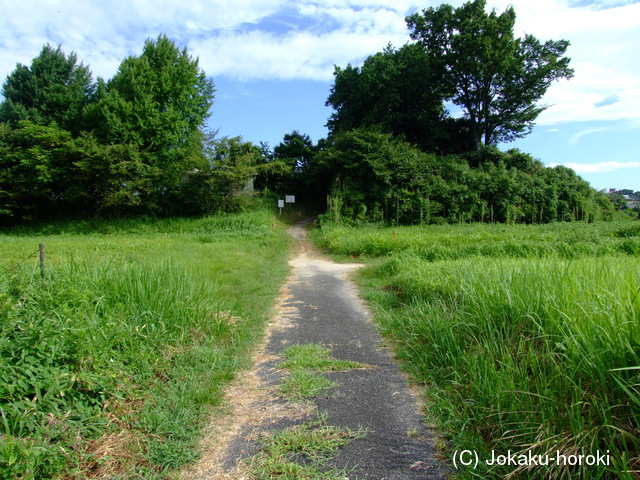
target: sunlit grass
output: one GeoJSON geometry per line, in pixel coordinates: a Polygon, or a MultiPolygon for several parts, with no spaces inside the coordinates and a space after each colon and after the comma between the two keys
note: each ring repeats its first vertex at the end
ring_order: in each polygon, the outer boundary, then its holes
{"type": "Polygon", "coordinates": [[[278,431],[270,432],[261,437],[261,451],[248,462],[249,471],[248,478],[255,480],[272,480],[276,479],[289,480],[343,480],[349,477],[349,472],[342,469],[328,468],[327,463],[341,448],[349,444],[353,440],[366,436],[366,430],[353,431],[349,429],[328,425],[323,415],[317,420],[278,431]]]}
{"type": "Polygon", "coordinates": [[[433,226],[393,227],[372,226],[368,227],[351,227],[343,225],[325,224],[320,232],[316,230],[313,234],[316,241],[333,253],[344,255],[374,257],[403,252],[410,252],[421,258],[431,261],[460,259],[469,257],[522,258],[536,258],[548,256],[557,256],[565,258],[578,258],[582,256],[627,255],[640,255],[640,233],[636,227],[636,222],[604,222],[595,224],[573,223],[562,223],[539,225],[507,225],[473,224],[433,226]]]}
{"type": "Polygon", "coordinates": [[[3,372],[0,384],[3,441],[0,450],[0,477],[34,479],[86,473],[90,468],[99,476],[126,478],[165,478],[169,471],[197,458],[198,432],[212,406],[219,402],[222,386],[233,377],[238,367],[247,364],[249,350],[260,335],[274,298],[287,272],[288,240],[281,225],[266,211],[238,215],[153,222],[70,223],[28,230],[14,230],[0,236],[1,279],[0,284],[0,367],[3,372]],[[46,261],[43,277],[38,266],[37,243],[45,243],[46,261]]]}
{"type": "Polygon", "coordinates": [[[319,344],[294,344],[283,350],[282,354],[285,360],[277,365],[281,368],[289,370],[289,375],[284,379],[279,391],[287,398],[298,401],[313,398],[323,391],[339,385],[324,376],[319,372],[345,371],[356,368],[369,368],[369,366],[358,362],[336,359],[330,355],[330,349],[319,344]]]}
{"type": "Polygon", "coordinates": [[[369,250],[377,242],[376,235],[385,235],[393,243],[393,229],[352,231],[330,226],[324,243],[337,242],[332,250],[353,255],[385,255],[364,272],[361,279],[384,333],[395,340],[397,352],[418,381],[425,382],[429,403],[428,413],[446,435],[448,457],[457,449],[477,450],[481,459],[491,459],[491,453],[523,452],[577,454],[611,453],[609,466],[486,466],[463,472],[461,478],[563,478],[635,478],[640,462],[640,258],[620,242],[638,240],[637,224],[560,225],[537,228],[510,226],[454,226],[397,230],[395,242],[406,242],[395,254],[384,248],[369,250]],[[509,244],[536,254],[498,254],[509,244]],[[425,254],[425,249],[442,252],[441,259],[425,254]],[[566,251],[557,251],[558,242],[568,245],[566,251]]]}

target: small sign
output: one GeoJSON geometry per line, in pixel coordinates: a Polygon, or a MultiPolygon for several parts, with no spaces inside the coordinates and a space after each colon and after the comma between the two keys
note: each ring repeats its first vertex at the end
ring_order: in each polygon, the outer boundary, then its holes
{"type": "Polygon", "coordinates": [[[295,203],[295,196],[293,195],[286,195],[286,203],[295,203]]]}
{"type": "Polygon", "coordinates": [[[278,200],[278,208],[284,208],[285,204],[285,200],[278,200]]]}

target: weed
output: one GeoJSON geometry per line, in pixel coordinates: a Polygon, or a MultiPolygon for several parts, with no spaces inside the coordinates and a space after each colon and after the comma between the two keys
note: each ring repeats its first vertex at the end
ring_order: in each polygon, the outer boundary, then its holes
{"type": "Polygon", "coordinates": [[[280,368],[286,368],[291,370],[298,369],[308,369],[325,372],[330,371],[342,371],[357,368],[364,368],[368,366],[358,362],[337,359],[330,356],[330,349],[319,344],[295,344],[286,348],[281,354],[287,359],[279,364],[280,368]]]}
{"type": "Polygon", "coordinates": [[[279,391],[286,397],[296,401],[315,397],[324,390],[335,387],[337,384],[317,372],[342,371],[357,368],[366,368],[370,366],[357,362],[341,360],[331,357],[329,349],[319,344],[296,344],[288,347],[281,353],[286,359],[279,364],[280,368],[290,369],[290,374],[284,380],[279,391]]]}
{"type": "Polygon", "coordinates": [[[353,431],[349,429],[327,425],[322,415],[317,421],[311,422],[266,434],[261,438],[261,451],[249,461],[250,478],[256,480],[297,480],[301,479],[314,480],[342,480],[348,477],[348,472],[332,468],[327,468],[326,463],[338,450],[348,444],[353,439],[361,438],[367,433],[363,430],[353,431]]]}
{"type": "Polygon", "coordinates": [[[337,383],[328,379],[317,372],[304,369],[296,369],[291,372],[283,381],[279,389],[280,393],[286,398],[296,401],[300,401],[306,399],[314,398],[324,390],[336,387],[337,383]]]}

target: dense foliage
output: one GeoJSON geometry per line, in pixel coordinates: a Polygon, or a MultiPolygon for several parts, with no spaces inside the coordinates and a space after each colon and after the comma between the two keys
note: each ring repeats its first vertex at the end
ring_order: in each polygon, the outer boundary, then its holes
{"type": "Polygon", "coordinates": [[[565,56],[567,41],[549,41],[543,44],[530,34],[522,39],[514,38],[515,11],[510,7],[500,16],[494,10],[487,14],[485,0],[473,0],[456,9],[448,5],[428,9],[406,18],[414,42],[397,49],[388,46],[384,51],[368,57],[361,67],[336,67],[334,84],[326,102],[335,109],[328,122],[330,135],[313,164],[316,182],[322,182],[329,195],[328,213],[331,220],[404,223],[480,222],[541,223],[572,220],[591,221],[611,218],[614,208],[607,196],[594,190],[571,170],[564,167],[548,168],[539,161],[517,150],[498,151],[496,144],[526,135],[544,106],[536,104],[552,82],[573,75],[565,56]],[[463,118],[451,118],[444,101],[451,101],[463,109],[463,118]]]}
{"type": "Polygon", "coordinates": [[[439,155],[424,152],[404,141],[374,129],[358,129],[342,134],[333,136],[318,157],[318,168],[324,170],[326,178],[332,178],[328,215],[333,221],[349,219],[363,222],[422,223],[460,222],[467,221],[518,223],[541,223],[573,220],[592,221],[612,218],[614,206],[605,195],[594,190],[571,170],[561,166],[553,168],[546,167],[539,161],[517,150],[501,152],[494,147],[487,147],[461,155],[439,155]]]}
{"type": "Polygon", "coordinates": [[[83,129],[83,111],[86,105],[93,100],[95,89],[89,68],[77,62],[76,54],[65,55],[59,46],[56,50],[47,43],[29,67],[20,63],[4,82],[2,92],[5,99],[0,106],[0,122],[9,122],[15,126],[20,120],[28,120],[40,125],[47,125],[54,121],[60,128],[76,134],[83,129]]]}
{"type": "Polygon", "coordinates": [[[553,81],[573,76],[573,70],[568,67],[569,59],[563,56],[570,42],[564,40],[542,43],[532,35],[526,35],[523,39],[515,38],[513,33],[516,17],[515,10],[511,6],[499,15],[494,10],[486,14],[486,0],[472,0],[455,9],[446,4],[426,9],[407,18],[412,38],[425,48],[432,69],[438,74],[447,98],[464,110],[465,116],[469,121],[476,149],[483,145],[491,145],[521,137],[530,132],[532,123],[546,107],[535,104],[544,94],[553,81]]]}
{"type": "Polygon", "coordinates": [[[439,80],[440,75],[431,66],[425,49],[419,44],[408,44],[396,50],[389,45],[384,51],[368,57],[360,68],[349,65],[345,68],[335,67],[335,80],[326,104],[334,109],[327,123],[331,136],[362,127],[378,126],[384,132],[403,137],[408,141],[430,151],[458,152],[472,149],[472,143],[461,134],[466,122],[450,118],[443,105],[445,95],[444,86],[439,80]]]}
{"type": "Polygon", "coordinates": [[[90,69],[78,63],[75,54],[67,55],[47,45],[29,67],[20,64],[7,78],[3,86],[4,101],[0,106],[0,221],[40,220],[59,215],[96,213],[114,215],[151,214],[164,216],[178,214],[197,214],[223,210],[236,210],[246,196],[242,192],[261,157],[260,149],[240,139],[216,139],[215,134],[204,129],[214,97],[214,85],[184,48],[180,50],[167,36],[161,35],[155,40],[147,40],[140,56],[126,57],[114,78],[105,83],[101,78],[93,84],[90,69]]]}
{"type": "Polygon", "coordinates": [[[309,136],[296,131],[284,135],[283,141],[272,150],[267,145],[263,146],[263,155],[256,180],[255,186],[264,192],[273,192],[281,195],[298,193],[299,198],[306,197],[307,202],[311,200],[306,187],[312,182],[311,176],[314,159],[318,149],[313,143],[309,136]]]}
{"type": "MultiPolygon", "coordinates": [[[[552,81],[572,76],[564,41],[542,43],[532,36],[514,38],[515,13],[511,7],[501,14],[485,12],[485,0],[473,0],[456,9],[447,5],[427,9],[406,19],[413,41],[397,49],[390,46],[366,59],[362,66],[335,67],[335,80],[325,104],[335,109],[328,120],[329,136],[314,145],[309,136],[293,130],[275,148],[243,141],[241,137],[221,138],[204,128],[214,97],[214,85],[189,54],[164,35],[146,41],[141,54],[124,59],[113,79],[92,81],[90,71],[72,55],[46,45],[30,67],[18,65],[2,86],[5,99],[0,106],[0,223],[51,218],[56,215],[194,215],[223,210],[235,212],[246,207],[256,191],[268,197],[291,195],[315,209],[328,209],[332,219],[402,223],[483,222],[538,223],[572,220],[591,221],[610,218],[616,206],[564,166],[551,169],[520,151],[499,152],[495,144],[525,135],[544,106],[536,104],[552,81]],[[463,117],[453,118],[445,106],[448,100],[463,108],[463,117]]],[[[623,200],[610,197],[623,207],[623,200]]]]}

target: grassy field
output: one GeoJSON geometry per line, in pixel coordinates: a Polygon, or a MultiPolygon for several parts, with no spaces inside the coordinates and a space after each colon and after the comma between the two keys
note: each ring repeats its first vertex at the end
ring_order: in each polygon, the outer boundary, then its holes
{"type": "Polygon", "coordinates": [[[591,223],[561,223],[538,225],[463,224],[459,225],[398,227],[388,228],[375,226],[363,227],[349,227],[332,224],[323,225],[321,234],[315,233],[314,239],[321,245],[337,255],[377,257],[404,252],[409,252],[427,261],[452,260],[472,257],[519,258],[535,258],[553,256],[571,259],[585,256],[628,255],[640,255],[640,222],[634,221],[591,223]]]}
{"type": "Polygon", "coordinates": [[[236,215],[153,221],[77,222],[11,230],[0,235],[0,478],[28,479],[137,478],[172,478],[172,472],[198,457],[199,429],[220,399],[222,386],[233,377],[238,367],[246,364],[249,351],[261,332],[274,298],[288,271],[289,241],[281,224],[268,212],[261,211],[236,215]],[[46,261],[44,275],[39,271],[38,244],[45,243],[46,261]]]}
{"type": "Polygon", "coordinates": [[[442,449],[448,462],[457,460],[459,478],[588,479],[638,479],[640,468],[640,221],[616,223],[529,226],[475,225],[387,228],[326,225],[312,234],[318,243],[340,256],[356,256],[371,263],[359,278],[384,333],[395,341],[397,354],[416,380],[424,384],[428,402],[426,411],[443,433],[442,449]],[[527,457],[515,457],[508,465],[489,465],[493,455],[506,455],[510,452],[527,457]],[[479,462],[465,468],[460,461],[472,458],[458,456],[463,449],[477,453],[479,462]]]}

